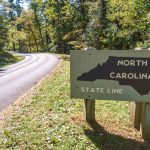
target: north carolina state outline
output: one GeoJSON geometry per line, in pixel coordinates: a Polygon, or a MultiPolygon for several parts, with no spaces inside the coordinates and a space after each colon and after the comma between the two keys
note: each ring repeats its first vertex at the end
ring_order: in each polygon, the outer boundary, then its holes
{"type": "Polygon", "coordinates": [[[84,73],[77,77],[77,80],[80,81],[87,81],[91,82],[97,80],[109,80],[118,81],[120,85],[130,86],[136,90],[140,95],[145,95],[149,93],[150,89],[150,58],[142,57],[125,57],[109,56],[108,60],[104,63],[101,65],[99,64],[94,68],[89,71],[84,73]]]}

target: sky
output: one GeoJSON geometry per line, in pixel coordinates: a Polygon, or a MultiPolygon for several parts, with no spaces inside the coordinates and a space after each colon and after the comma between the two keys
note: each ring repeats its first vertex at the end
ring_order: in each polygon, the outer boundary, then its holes
{"type": "MultiPolygon", "coordinates": [[[[28,0],[23,0],[21,4],[20,5],[24,8],[22,9],[27,10],[28,8],[29,2],[26,1],[28,0]]],[[[14,0],[14,4],[16,1],[17,0],[14,0]]]]}
{"type": "Polygon", "coordinates": [[[27,10],[28,8],[29,3],[25,2],[20,5],[22,6],[24,10],[27,10]]]}

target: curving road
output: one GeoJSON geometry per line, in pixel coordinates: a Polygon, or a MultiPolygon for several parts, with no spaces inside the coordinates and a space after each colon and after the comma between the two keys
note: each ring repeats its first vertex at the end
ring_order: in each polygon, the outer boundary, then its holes
{"type": "Polygon", "coordinates": [[[28,90],[35,84],[44,76],[48,73],[50,73],[53,69],[58,64],[59,60],[57,57],[49,54],[43,54],[37,53],[39,54],[21,54],[25,56],[25,58],[24,60],[20,62],[4,68],[0,69],[0,110],[4,109],[5,108],[9,105],[16,99],[28,90]]]}

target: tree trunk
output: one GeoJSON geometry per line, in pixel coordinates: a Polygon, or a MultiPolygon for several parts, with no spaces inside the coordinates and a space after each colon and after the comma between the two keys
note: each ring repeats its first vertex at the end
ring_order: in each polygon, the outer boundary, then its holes
{"type": "Polygon", "coordinates": [[[19,53],[21,50],[21,42],[20,38],[18,42],[19,46],[19,53]]]}
{"type": "Polygon", "coordinates": [[[32,51],[30,38],[29,39],[28,43],[29,41],[29,47],[30,51],[29,49],[30,53],[32,51]]]}
{"type": "Polygon", "coordinates": [[[37,53],[39,51],[38,46],[37,40],[35,35],[33,31],[31,26],[29,24],[28,26],[31,32],[34,39],[34,40],[36,47],[37,53]]]}
{"type": "Polygon", "coordinates": [[[85,11],[85,4],[86,0],[81,0],[81,11],[82,19],[82,23],[83,35],[85,32],[86,25],[85,14],[86,16],[85,11]]]}
{"type": "Polygon", "coordinates": [[[40,25],[39,27],[39,31],[41,40],[42,46],[44,49],[45,52],[45,47],[44,40],[42,35],[42,31],[40,25]]]}
{"type": "Polygon", "coordinates": [[[100,10],[101,8],[100,13],[101,11],[100,17],[100,21],[102,25],[102,29],[105,29],[106,28],[107,20],[106,16],[107,12],[107,4],[106,0],[100,0],[100,10]]]}
{"type": "Polygon", "coordinates": [[[46,46],[48,46],[49,42],[49,36],[47,30],[45,32],[46,42],[46,46]]]}
{"type": "Polygon", "coordinates": [[[16,51],[15,42],[12,43],[13,47],[13,51],[16,51]]]}

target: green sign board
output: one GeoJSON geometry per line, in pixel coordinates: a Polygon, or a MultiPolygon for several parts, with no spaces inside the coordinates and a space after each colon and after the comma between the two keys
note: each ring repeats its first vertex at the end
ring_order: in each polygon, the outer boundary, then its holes
{"type": "Polygon", "coordinates": [[[71,52],[71,98],[91,99],[112,100],[122,100],[142,102],[149,102],[150,100],[150,51],[137,51],[119,50],[113,51],[115,50],[99,50],[81,51],[75,50],[71,52]]]}

